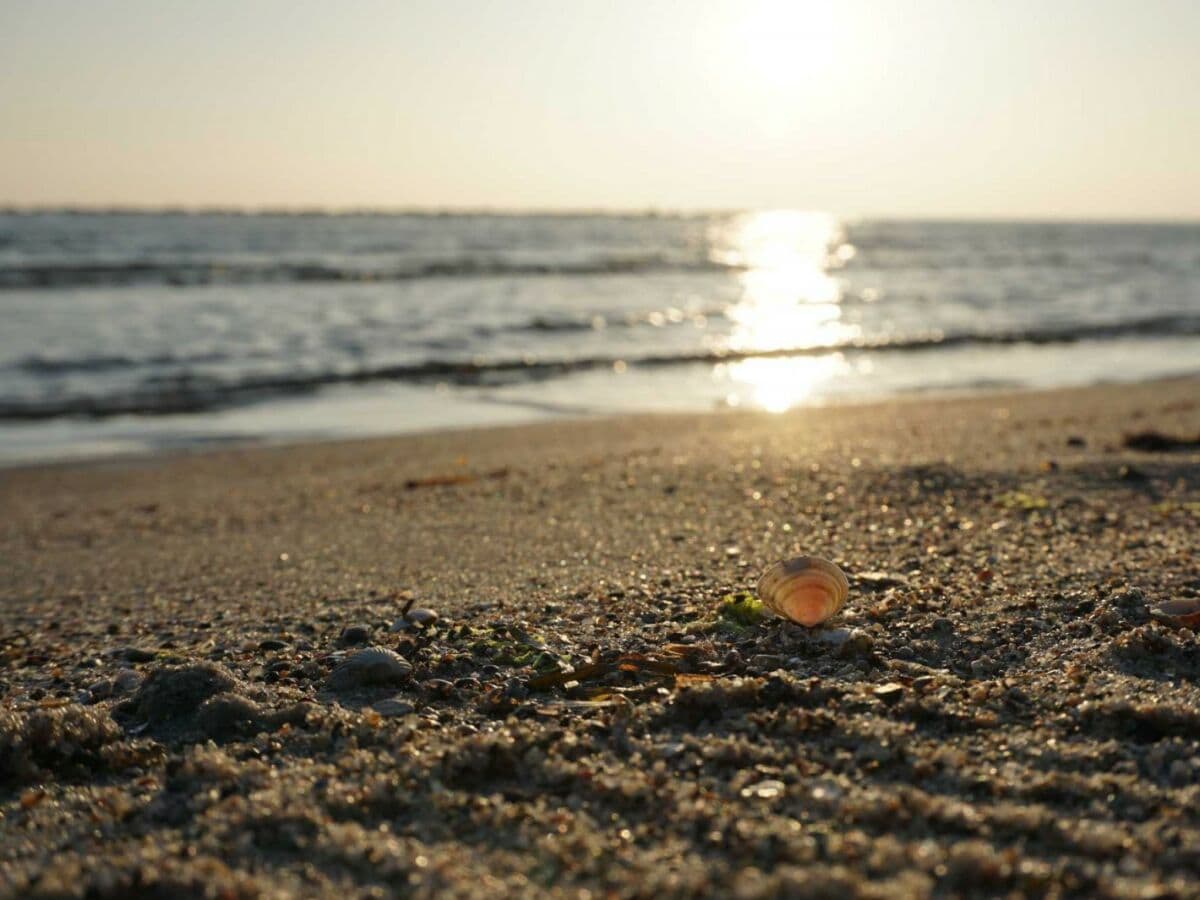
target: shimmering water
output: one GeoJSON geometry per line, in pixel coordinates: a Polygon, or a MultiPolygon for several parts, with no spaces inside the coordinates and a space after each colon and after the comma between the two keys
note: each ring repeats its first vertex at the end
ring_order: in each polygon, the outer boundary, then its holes
{"type": "Polygon", "coordinates": [[[778,211],[684,216],[79,214],[0,214],[0,457],[9,460],[158,448],[229,439],[282,439],[367,434],[635,410],[692,410],[736,406],[781,410],[834,397],[877,396],[908,391],[1066,385],[1187,373],[1200,369],[1200,225],[994,223],[839,220],[823,214],[778,211]]]}

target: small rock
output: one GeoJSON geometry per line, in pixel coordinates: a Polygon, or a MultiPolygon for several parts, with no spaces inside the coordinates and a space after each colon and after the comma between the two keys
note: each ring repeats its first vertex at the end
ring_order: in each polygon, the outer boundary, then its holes
{"type": "Polygon", "coordinates": [[[422,629],[431,627],[437,623],[440,617],[436,611],[426,608],[417,608],[409,610],[399,619],[394,623],[391,629],[392,633],[415,629],[422,629]]]}
{"type": "Polygon", "coordinates": [[[760,671],[765,671],[767,672],[782,668],[786,665],[786,658],[782,656],[763,654],[759,654],[752,657],[749,661],[751,666],[756,668],[760,671]]]}
{"type": "Polygon", "coordinates": [[[934,619],[932,623],[932,628],[935,633],[946,635],[953,633],[954,629],[954,622],[948,618],[943,616],[939,616],[934,619]]]}
{"type": "Polygon", "coordinates": [[[1082,447],[1086,446],[1086,440],[1082,436],[1072,435],[1067,438],[1066,442],[1067,446],[1076,447],[1082,447]]]}
{"type": "Polygon", "coordinates": [[[892,587],[903,587],[908,585],[908,579],[901,574],[882,571],[867,571],[854,574],[851,579],[855,586],[873,590],[882,590],[892,587]]]}
{"type": "Polygon", "coordinates": [[[836,655],[842,659],[850,659],[858,657],[868,656],[874,649],[874,643],[870,635],[859,629],[850,629],[845,636],[840,638],[834,645],[836,649],[836,655]]]}
{"type": "Polygon", "coordinates": [[[277,639],[267,639],[262,641],[258,645],[258,649],[262,651],[278,651],[288,649],[289,646],[287,642],[277,639]]]}
{"type": "Polygon", "coordinates": [[[873,692],[874,696],[889,706],[893,705],[903,698],[905,689],[902,684],[895,682],[891,682],[875,688],[873,692]]]}
{"type": "Polygon", "coordinates": [[[250,734],[257,730],[261,724],[262,714],[258,704],[246,697],[234,693],[226,692],[211,697],[203,703],[197,713],[197,724],[204,733],[211,738],[220,739],[250,734]]]}
{"type": "Polygon", "coordinates": [[[143,676],[135,670],[124,668],[117,672],[112,681],[113,692],[116,694],[123,694],[128,693],[138,688],[143,680],[143,676]]]}
{"type": "Polygon", "coordinates": [[[764,780],[748,786],[742,789],[741,796],[745,798],[772,799],[781,795],[786,791],[786,786],[783,782],[776,780],[764,780]]]}
{"type": "Polygon", "coordinates": [[[445,679],[436,678],[427,680],[423,683],[422,688],[425,692],[434,696],[445,698],[452,697],[455,693],[455,688],[453,683],[445,679]]]}
{"type": "Polygon", "coordinates": [[[986,657],[982,657],[971,661],[969,667],[971,672],[975,677],[982,678],[988,676],[996,671],[996,665],[992,660],[986,657]]]}
{"type": "Polygon", "coordinates": [[[157,656],[156,652],[134,647],[126,647],[119,654],[126,660],[133,663],[140,663],[153,661],[157,656]]]}
{"type": "Polygon", "coordinates": [[[838,800],[843,796],[845,792],[839,784],[831,779],[824,779],[815,783],[811,789],[811,795],[814,801],[824,804],[832,803],[838,800]]]}
{"type": "Polygon", "coordinates": [[[836,628],[823,630],[817,635],[817,640],[836,648],[841,646],[849,640],[852,634],[851,629],[840,627],[836,628]]]}
{"type": "Polygon", "coordinates": [[[394,698],[390,698],[375,703],[372,708],[383,717],[398,717],[407,715],[415,712],[415,707],[411,703],[394,698]]]}
{"type": "Polygon", "coordinates": [[[373,630],[370,625],[362,624],[354,624],[344,628],[339,637],[338,644],[343,647],[352,646],[368,643],[371,638],[373,630]]]}

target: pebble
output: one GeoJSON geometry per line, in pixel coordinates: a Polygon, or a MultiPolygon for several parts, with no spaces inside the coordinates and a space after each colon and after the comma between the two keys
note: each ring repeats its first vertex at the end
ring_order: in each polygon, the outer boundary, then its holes
{"type": "Polygon", "coordinates": [[[840,627],[821,631],[817,636],[817,640],[823,643],[828,644],[836,648],[841,646],[849,640],[853,632],[849,628],[840,627]]]}
{"type": "Polygon", "coordinates": [[[156,652],[134,647],[127,647],[122,650],[120,655],[126,660],[130,662],[137,663],[153,661],[157,656],[156,652]]]}
{"type": "Polygon", "coordinates": [[[839,658],[846,659],[868,655],[873,651],[874,643],[870,635],[859,629],[852,629],[846,639],[837,646],[837,654],[839,658]]]}
{"type": "Polygon", "coordinates": [[[113,692],[119,694],[124,694],[134,690],[142,683],[143,676],[135,670],[126,668],[118,670],[112,681],[113,692]]]}
{"type": "Polygon", "coordinates": [[[815,783],[811,790],[811,795],[814,801],[821,803],[828,803],[833,802],[841,798],[845,792],[837,783],[830,779],[821,779],[815,783]]]}
{"type": "Polygon", "coordinates": [[[435,610],[424,608],[415,608],[410,610],[393,624],[391,631],[395,633],[413,629],[423,629],[434,626],[441,617],[435,610]]]}
{"type": "Polygon", "coordinates": [[[786,658],[782,656],[763,654],[759,654],[751,657],[750,661],[750,665],[762,671],[773,671],[782,668],[786,665],[786,658]]]}
{"type": "Polygon", "coordinates": [[[953,621],[946,617],[940,616],[934,619],[932,623],[933,630],[938,633],[947,635],[953,633],[954,629],[954,625],[953,621]]]}
{"type": "Polygon", "coordinates": [[[260,727],[262,716],[262,709],[253,700],[235,693],[226,692],[215,695],[204,702],[197,712],[196,722],[200,729],[211,738],[222,739],[254,732],[260,727]]]}
{"type": "Polygon", "coordinates": [[[776,780],[764,780],[748,786],[742,789],[741,796],[747,798],[772,799],[781,795],[785,792],[786,786],[783,782],[776,780]]]}
{"type": "Polygon", "coordinates": [[[528,689],[522,680],[518,678],[511,678],[506,681],[503,692],[506,697],[517,699],[525,699],[529,693],[528,689]]]}
{"type": "Polygon", "coordinates": [[[892,587],[904,587],[908,585],[908,580],[904,575],[883,571],[866,571],[857,573],[851,578],[856,586],[876,590],[881,590],[892,587]]]}
{"type": "Polygon", "coordinates": [[[395,698],[390,698],[375,703],[372,708],[383,717],[398,717],[410,714],[416,710],[412,703],[395,698]]]}
{"type": "Polygon", "coordinates": [[[428,680],[423,683],[422,688],[426,693],[445,698],[453,696],[455,692],[454,684],[448,680],[435,678],[428,680]]]}
{"type": "Polygon", "coordinates": [[[368,643],[371,638],[373,629],[369,625],[363,624],[354,624],[344,628],[339,637],[338,642],[339,646],[345,647],[368,643]]]}
{"type": "Polygon", "coordinates": [[[891,682],[875,688],[873,692],[875,697],[879,699],[887,705],[893,705],[903,698],[905,688],[902,684],[895,682],[891,682]]]}
{"type": "Polygon", "coordinates": [[[86,693],[89,699],[93,702],[109,697],[113,692],[113,680],[105,678],[95,682],[86,688],[86,693]]]}
{"type": "Polygon", "coordinates": [[[278,651],[288,649],[289,645],[284,641],[277,639],[267,639],[259,642],[258,649],[264,651],[278,651]]]}

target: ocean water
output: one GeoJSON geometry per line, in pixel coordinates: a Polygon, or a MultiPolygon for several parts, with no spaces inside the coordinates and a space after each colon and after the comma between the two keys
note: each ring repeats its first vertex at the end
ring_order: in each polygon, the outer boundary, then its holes
{"type": "Polygon", "coordinates": [[[1200,225],[1023,223],[852,220],[816,213],[775,211],[700,215],[308,215],[145,213],[0,213],[0,460],[9,462],[156,450],[242,440],[289,440],[378,434],[618,412],[750,408],[780,411],[799,405],[910,392],[1058,386],[1135,380],[1200,372],[1200,225]]]}

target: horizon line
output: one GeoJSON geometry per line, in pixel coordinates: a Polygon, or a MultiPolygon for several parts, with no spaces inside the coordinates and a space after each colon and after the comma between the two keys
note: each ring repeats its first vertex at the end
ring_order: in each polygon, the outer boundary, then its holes
{"type": "Polygon", "coordinates": [[[577,217],[698,218],[785,210],[831,216],[843,221],[890,221],[1077,224],[1200,224],[1200,214],[1172,216],[1126,214],[1078,215],[1066,214],[926,213],[836,212],[819,208],[792,206],[695,207],[643,206],[555,206],[449,205],[443,206],[409,205],[209,204],[162,203],[158,204],[117,203],[9,203],[0,201],[0,214],[17,216],[57,214],[76,215],[195,215],[327,217],[378,216],[451,217],[455,216],[504,217],[533,216],[569,218],[577,217]]]}

